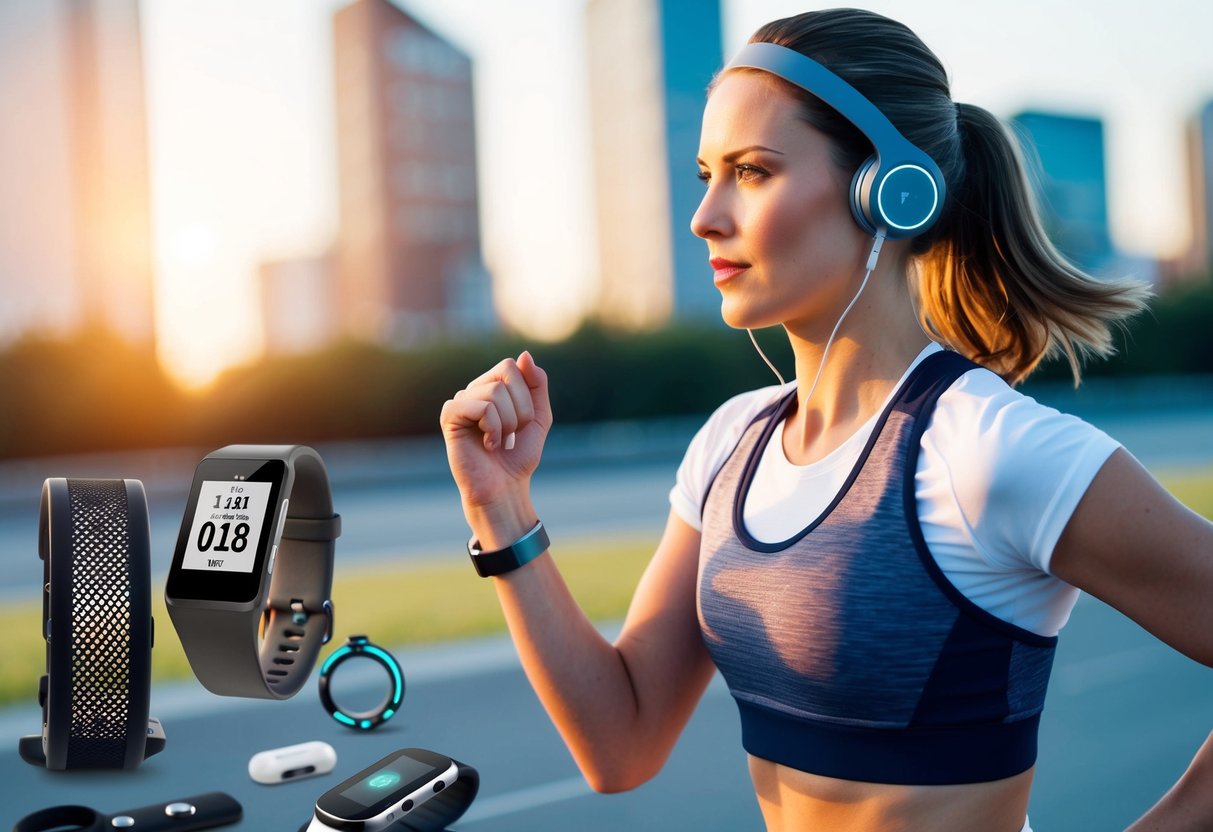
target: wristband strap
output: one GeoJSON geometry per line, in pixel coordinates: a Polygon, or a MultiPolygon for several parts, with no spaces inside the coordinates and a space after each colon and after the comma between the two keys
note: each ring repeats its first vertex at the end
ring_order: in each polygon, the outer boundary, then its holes
{"type": "Polygon", "coordinates": [[[39,557],[44,561],[43,634],[47,644],[47,675],[41,678],[39,697],[43,715],[42,735],[21,738],[18,749],[25,761],[54,770],[97,768],[130,770],[164,747],[159,722],[149,717],[150,680],[153,625],[151,616],[150,529],[145,493],[140,480],[49,478],[43,484],[39,529],[39,557]],[[157,733],[159,742],[148,742],[157,733]]]}
{"type": "Polygon", "coordinates": [[[478,574],[482,577],[496,576],[510,572],[526,564],[550,548],[550,540],[541,521],[537,521],[534,527],[518,540],[509,546],[495,551],[482,552],[478,541],[474,538],[470,539],[467,546],[469,555],[478,574]]]}
{"type": "Polygon", "coordinates": [[[242,804],[224,792],[210,792],[164,803],[159,803],[106,815],[86,806],[74,805],[60,805],[34,812],[17,821],[13,828],[13,832],[105,832],[109,830],[128,828],[141,832],[187,832],[235,823],[243,817],[242,804]]]}

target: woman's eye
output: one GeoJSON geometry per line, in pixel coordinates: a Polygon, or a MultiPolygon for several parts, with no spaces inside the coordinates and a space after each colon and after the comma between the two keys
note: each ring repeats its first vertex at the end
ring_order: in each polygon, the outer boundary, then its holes
{"type": "Polygon", "coordinates": [[[758,182],[769,174],[764,170],[755,166],[747,164],[736,165],[735,172],[737,180],[741,182],[758,182]]]}
{"type": "Polygon", "coordinates": [[[706,185],[710,182],[711,176],[707,171],[703,170],[698,170],[696,175],[699,180],[706,185]]]}

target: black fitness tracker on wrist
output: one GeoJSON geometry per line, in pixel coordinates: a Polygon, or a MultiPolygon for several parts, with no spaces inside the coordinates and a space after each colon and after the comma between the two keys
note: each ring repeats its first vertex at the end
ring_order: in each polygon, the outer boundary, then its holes
{"type": "Polygon", "coordinates": [[[137,832],[188,832],[235,823],[243,817],[242,804],[224,792],[210,792],[164,803],[159,803],[107,815],[85,806],[65,805],[51,807],[26,815],[14,825],[13,832],[105,832],[116,829],[133,829],[137,832]]]}
{"type": "Polygon", "coordinates": [[[338,830],[345,832],[379,832],[397,823],[397,828],[421,832],[438,832],[461,817],[478,793],[479,776],[475,768],[438,753],[420,748],[405,748],[390,754],[331,789],[317,800],[312,821],[306,829],[315,832],[338,830]]]}
{"type": "Polygon", "coordinates": [[[505,574],[519,568],[539,556],[550,547],[550,540],[541,521],[537,521],[535,525],[522,537],[511,545],[499,550],[488,552],[481,551],[479,542],[473,537],[467,543],[468,553],[477,572],[482,578],[505,574]]]}
{"type": "Polygon", "coordinates": [[[229,445],[210,454],[197,465],[165,590],[168,610],[194,674],[205,687],[215,694],[255,698],[287,699],[301,689],[331,633],[333,611],[331,601],[335,541],[340,533],[340,517],[334,513],[326,466],[315,450],[303,445],[229,445]]]}
{"type": "Polygon", "coordinates": [[[23,760],[53,770],[84,769],[131,769],[164,748],[164,735],[159,721],[149,717],[151,654],[154,636],[151,612],[150,531],[146,498],[142,482],[131,479],[79,479],[51,478],[44,481],[40,508],[38,552],[44,566],[42,633],[46,643],[46,674],[40,680],[38,697],[42,710],[42,734],[20,738],[18,749],[23,760]]]}
{"type": "Polygon", "coordinates": [[[346,643],[328,657],[321,666],[318,683],[320,700],[326,711],[337,721],[349,727],[361,730],[370,730],[385,722],[398,712],[405,694],[405,678],[399,664],[389,652],[374,644],[364,635],[351,635],[346,643]],[[355,658],[365,658],[380,664],[388,673],[390,687],[386,696],[375,708],[364,712],[350,712],[339,707],[333,699],[330,688],[330,676],[340,665],[355,658]]]}

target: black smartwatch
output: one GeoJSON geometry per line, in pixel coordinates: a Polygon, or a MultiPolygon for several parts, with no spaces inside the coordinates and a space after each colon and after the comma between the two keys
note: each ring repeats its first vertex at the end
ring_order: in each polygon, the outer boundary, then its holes
{"type": "Polygon", "coordinates": [[[324,643],[331,637],[333,612],[331,598],[335,540],[340,535],[340,518],[334,512],[325,463],[310,446],[230,445],[213,452],[197,465],[166,586],[167,608],[195,676],[209,690],[220,695],[276,699],[290,698],[304,685],[324,643]]]}
{"type": "Polygon", "coordinates": [[[345,832],[377,832],[390,828],[415,832],[438,832],[462,816],[479,791],[479,775],[475,768],[442,754],[419,748],[405,748],[390,754],[331,789],[317,800],[312,821],[305,829],[311,832],[338,830],[345,832]]]}
{"type": "Polygon", "coordinates": [[[479,541],[473,537],[468,542],[467,547],[468,553],[477,572],[482,577],[499,576],[515,570],[535,559],[550,548],[550,539],[541,521],[537,521],[535,525],[517,541],[502,549],[486,552],[481,549],[479,541]]]}

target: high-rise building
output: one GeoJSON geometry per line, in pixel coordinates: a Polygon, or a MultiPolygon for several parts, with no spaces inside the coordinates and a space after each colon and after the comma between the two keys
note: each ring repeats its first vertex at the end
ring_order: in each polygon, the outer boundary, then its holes
{"type": "Polygon", "coordinates": [[[151,343],[154,336],[148,149],[138,0],[4,0],[0,10],[0,206],[0,341],[8,341],[30,331],[65,335],[86,323],[106,326],[135,343],[151,343]]]}
{"type": "Polygon", "coordinates": [[[1182,267],[1187,275],[1208,274],[1213,270],[1213,100],[1209,100],[1194,116],[1189,123],[1187,135],[1190,191],[1190,206],[1193,240],[1188,255],[1182,259],[1182,267]]]}
{"type": "Polygon", "coordinates": [[[334,268],[332,255],[325,254],[313,257],[266,261],[259,267],[262,320],[267,353],[282,354],[307,352],[322,349],[337,335],[334,268]]]}
{"type": "Polygon", "coordinates": [[[1103,123],[1097,118],[1026,110],[1011,119],[1022,144],[1031,179],[1037,188],[1037,197],[1046,231],[1059,251],[1082,269],[1097,275],[1117,266],[1109,230],[1103,123]]]}
{"type": "Polygon", "coordinates": [[[340,228],[337,247],[338,301],[342,331],[357,338],[401,346],[495,325],[489,280],[481,258],[471,59],[389,0],[357,0],[335,12],[334,29],[340,206],[340,228]]]}
{"type": "Polygon", "coordinates": [[[723,62],[719,0],[590,0],[587,7],[588,53],[600,277],[599,318],[609,323],[632,327],[654,327],[674,317],[719,320],[719,298],[713,286],[704,245],[688,229],[702,194],[695,162],[707,86],[723,62]]]}

